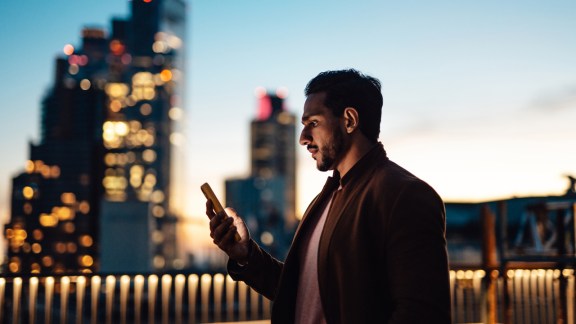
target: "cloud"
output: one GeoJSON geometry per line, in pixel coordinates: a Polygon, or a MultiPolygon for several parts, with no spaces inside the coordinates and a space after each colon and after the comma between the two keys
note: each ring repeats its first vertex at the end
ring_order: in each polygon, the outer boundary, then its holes
{"type": "Polygon", "coordinates": [[[553,93],[549,93],[541,96],[535,99],[529,106],[530,109],[535,110],[549,112],[558,112],[563,111],[569,109],[576,109],[576,86],[571,86],[559,91],[553,93]]]}

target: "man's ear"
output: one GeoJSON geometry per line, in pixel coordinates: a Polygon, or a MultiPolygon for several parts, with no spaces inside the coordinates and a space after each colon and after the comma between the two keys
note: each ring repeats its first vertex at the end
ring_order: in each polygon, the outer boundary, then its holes
{"type": "Polygon", "coordinates": [[[358,112],[355,108],[351,107],[346,107],[343,114],[345,125],[346,131],[349,135],[351,133],[358,128],[360,122],[358,112]]]}

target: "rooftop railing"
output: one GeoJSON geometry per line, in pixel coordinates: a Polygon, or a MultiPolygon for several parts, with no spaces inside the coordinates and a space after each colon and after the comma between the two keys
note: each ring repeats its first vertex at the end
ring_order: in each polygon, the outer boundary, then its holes
{"type": "Polygon", "coordinates": [[[185,323],[258,320],[270,318],[270,301],[261,296],[242,282],[235,282],[228,276],[221,274],[192,274],[160,275],[125,275],[87,276],[81,275],[56,277],[52,276],[8,277],[0,278],[0,323],[166,323],[185,323]]]}
{"type": "MultiPolygon", "coordinates": [[[[111,275],[80,275],[0,277],[0,323],[171,323],[197,323],[251,321],[262,321],[270,318],[270,302],[243,283],[233,281],[229,276],[218,274],[111,275]]],[[[452,316],[454,323],[560,323],[575,324],[575,278],[573,269],[509,269],[505,274],[494,270],[488,273],[483,270],[468,269],[449,272],[452,298],[452,316]]]]}
{"type": "Polygon", "coordinates": [[[454,323],[560,323],[575,324],[575,278],[573,269],[508,269],[505,274],[500,273],[497,269],[487,273],[483,270],[459,270],[450,272],[450,279],[452,299],[452,317],[454,323]]]}

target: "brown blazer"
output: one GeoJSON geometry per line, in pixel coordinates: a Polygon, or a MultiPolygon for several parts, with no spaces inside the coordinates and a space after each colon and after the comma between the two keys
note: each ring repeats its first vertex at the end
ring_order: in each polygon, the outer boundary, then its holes
{"type": "Polygon", "coordinates": [[[272,323],[293,323],[298,282],[299,268],[298,246],[301,242],[303,230],[320,214],[332,193],[342,184],[342,189],[335,194],[320,240],[318,256],[318,276],[321,300],[327,323],[450,323],[450,303],[449,278],[445,234],[445,214],[443,202],[430,186],[388,159],[382,145],[378,144],[369,152],[340,180],[337,172],[328,179],[324,188],[307,209],[296,233],[290,250],[284,263],[273,258],[253,242],[248,265],[240,267],[233,261],[228,263],[228,271],[235,280],[242,280],[254,289],[273,301],[272,323]]]}

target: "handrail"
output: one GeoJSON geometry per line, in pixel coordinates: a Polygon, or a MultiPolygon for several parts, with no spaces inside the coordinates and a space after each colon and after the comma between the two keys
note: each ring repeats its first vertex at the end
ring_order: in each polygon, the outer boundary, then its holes
{"type": "MultiPolygon", "coordinates": [[[[270,301],[262,296],[242,282],[234,282],[231,277],[220,273],[212,274],[156,274],[58,275],[29,275],[0,277],[0,323],[123,323],[177,323],[258,321],[270,319],[270,301]]],[[[575,278],[574,269],[509,269],[503,274],[497,270],[463,269],[450,271],[450,279],[452,302],[452,315],[454,323],[515,323],[527,318],[537,318],[536,322],[546,323],[564,319],[566,324],[574,324],[575,308],[575,278]]]]}

